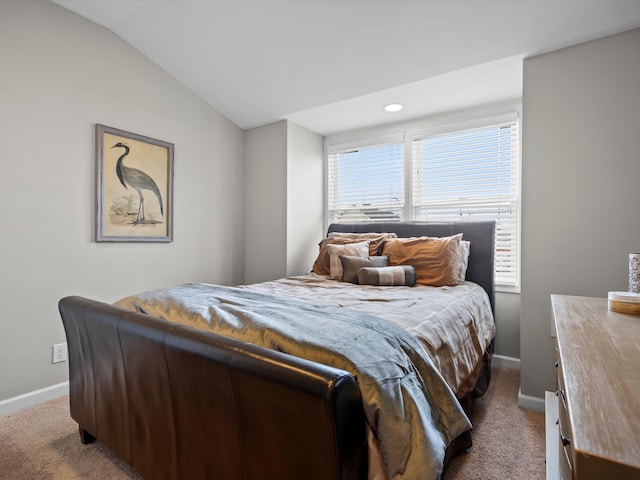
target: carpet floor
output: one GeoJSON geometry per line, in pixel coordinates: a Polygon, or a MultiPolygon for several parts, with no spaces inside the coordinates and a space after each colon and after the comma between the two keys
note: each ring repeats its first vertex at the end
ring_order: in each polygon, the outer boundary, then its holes
{"type": "Polygon", "coordinates": [[[545,443],[545,418],[543,413],[523,409],[518,406],[518,394],[520,382],[519,369],[493,368],[492,379],[489,389],[484,396],[478,399],[471,420],[474,427],[472,434],[473,446],[470,450],[461,454],[454,458],[444,476],[445,480],[495,480],[499,479],[520,480],[546,480],[545,443]]]}
{"type": "MultiPolygon", "coordinates": [[[[0,480],[77,480],[92,479],[109,480],[142,479],[135,471],[116,457],[99,442],[87,445],[80,444],[77,426],[69,415],[68,397],[65,396],[0,417],[0,480]]],[[[473,437],[474,447],[454,459],[446,473],[445,480],[545,480],[545,450],[544,414],[520,409],[516,403],[519,383],[519,370],[495,368],[491,385],[487,393],[478,400],[472,419],[474,426],[473,437]]]]}

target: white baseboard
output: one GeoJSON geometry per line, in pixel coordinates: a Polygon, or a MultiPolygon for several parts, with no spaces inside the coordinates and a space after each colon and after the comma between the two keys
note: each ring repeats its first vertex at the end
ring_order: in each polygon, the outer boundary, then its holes
{"type": "MultiPolygon", "coordinates": [[[[518,392],[518,405],[522,408],[541,412],[545,412],[545,399],[522,394],[520,390],[518,392]]],[[[507,368],[520,369],[520,359],[512,357],[494,354],[492,358],[492,366],[500,368],[507,368]]]]}
{"type": "MultiPolygon", "coordinates": [[[[522,394],[520,390],[518,392],[518,405],[522,408],[541,412],[545,412],[545,399],[522,394]]],[[[500,368],[507,368],[520,369],[520,359],[512,357],[494,354],[492,358],[492,366],[500,368]]]]}
{"type": "Polygon", "coordinates": [[[45,402],[52,399],[69,394],[69,381],[58,384],[4,400],[0,401],[0,415],[6,415],[30,406],[45,402]]]}
{"type": "Polygon", "coordinates": [[[492,357],[492,365],[500,368],[507,368],[520,369],[520,359],[518,358],[500,355],[494,354],[492,357]]]}
{"type": "Polygon", "coordinates": [[[518,396],[518,405],[522,408],[535,411],[541,412],[545,413],[545,399],[543,398],[526,395],[522,394],[519,389],[518,396]]]}

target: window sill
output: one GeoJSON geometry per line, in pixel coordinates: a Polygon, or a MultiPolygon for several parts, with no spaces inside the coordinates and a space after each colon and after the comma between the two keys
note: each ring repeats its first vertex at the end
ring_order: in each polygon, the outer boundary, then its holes
{"type": "Polygon", "coordinates": [[[515,286],[500,285],[496,285],[495,287],[495,291],[501,293],[506,293],[519,294],[521,293],[519,285],[515,286]]]}

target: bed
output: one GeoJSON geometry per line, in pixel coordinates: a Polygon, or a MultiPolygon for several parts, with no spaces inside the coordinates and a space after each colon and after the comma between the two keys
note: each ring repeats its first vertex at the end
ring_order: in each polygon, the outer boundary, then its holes
{"type": "Polygon", "coordinates": [[[313,269],[308,275],[233,287],[191,283],[132,295],[110,305],[78,297],[61,299],[60,308],[69,347],[71,416],[78,422],[83,443],[97,438],[148,478],[252,478],[385,479],[440,478],[450,456],[471,445],[468,414],[476,397],[483,394],[489,382],[494,331],[493,322],[494,295],[493,276],[495,227],[492,221],[437,224],[403,222],[379,224],[331,224],[313,269]],[[455,254],[463,279],[450,285],[412,285],[426,274],[402,255],[413,240],[427,237],[455,254]],[[323,253],[330,267],[317,268],[323,253]]]}

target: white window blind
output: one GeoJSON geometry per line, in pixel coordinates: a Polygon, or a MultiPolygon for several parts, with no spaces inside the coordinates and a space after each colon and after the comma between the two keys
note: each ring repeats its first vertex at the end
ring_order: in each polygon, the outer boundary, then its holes
{"type": "Polygon", "coordinates": [[[356,148],[351,145],[338,145],[328,148],[328,215],[330,223],[397,221],[403,219],[404,197],[404,166],[403,141],[401,137],[395,136],[379,143],[364,143],[356,148]]]}
{"type": "Polygon", "coordinates": [[[516,286],[518,278],[519,155],[517,117],[495,123],[491,123],[478,127],[444,133],[424,133],[413,139],[412,157],[413,161],[412,178],[412,219],[429,221],[496,220],[496,283],[501,285],[516,286]]]}

